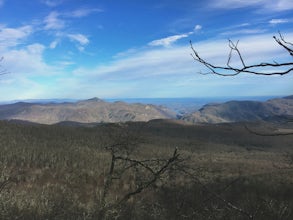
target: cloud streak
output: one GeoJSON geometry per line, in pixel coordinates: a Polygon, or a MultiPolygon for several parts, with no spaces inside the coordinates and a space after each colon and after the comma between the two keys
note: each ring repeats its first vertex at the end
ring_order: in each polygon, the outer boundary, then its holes
{"type": "Polygon", "coordinates": [[[161,46],[168,47],[175,43],[177,41],[183,38],[187,38],[191,33],[187,33],[189,34],[185,34],[175,35],[164,38],[152,41],[147,45],[151,46],[161,46]]]}
{"type": "Polygon", "coordinates": [[[159,39],[155,40],[152,41],[147,44],[150,46],[158,46],[169,47],[174,44],[178,41],[184,38],[186,38],[193,34],[197,33],[198,32],[202,29],[202,26],[198,24],[194,26],[193,31],[189,31],[191,32],[175,35],[174,35],[159,39]]]}
{"type": "Polygon", "coordinates": [[[33,29],[32,26],[29,25],[23,26],[16,28],[10,28],[5,26],[1,26],[0,24],[0,48],[4,49],[2,48],[14,47],[18,45],[23,43],[23,42],[27,37],[33,33],[33,29]]]}
{"type": "Polygon", "coordinates": [[[51,49],[55,49],[59,43],[59,41],[58,40],[54,40],[54,41],[50,43],[49,48],[51,49]]]}
{"type": "Polygon", "coordinates": [[[222,32],[221,35],[225,35],[230,37],[229,38],[232,36],[239,35],[251,35],[264,33],[268,30],[264,29],[262,29],[256,28],[254,29],[252,28],[250,29],[244,29],[234,30],[222,32]]]}
{"type": "Polygon", "coordinates": [[[194,31],[198,31],[202,29],[202,26],[198,24],[194,27],[194,31]]]}
{"type": "Polygon", "coordinates": [[[12,73],[13,73],[13,77],[18,77],[19,75],[23,76],[44,75],[53,73],[52,68],[46,64],[46,63],[43,59],[43,53],[46,47],[45,46],[41,44],[35,43],[36,44],[31,44],[21,49],[15,49],[4,52],[3,56],[5,57],[5,65],[8,70],[12,73]]]}
{"type": "Polygon", "coordinates": [[[215,0],[211,0],[209,4],[209,7],[214,8],[229,9],[233,9],[249,7],[256,7],[271,11],[284,11],[293,9],[293,2],[290,0],[256,0],[252,1],[242,0],[220,0],[222,1],[215,0]]]}
{"type": "Polygon", "coordinates": [[[88,38],[84,35],[80,34],[69,34],[67,35],[70,40],[75,41],[82,45],[86,45],[90,42],[88,38]]]}
{"type": "Polygon", "coordinates": [[[50,7],[55,7],[63,3],[63,0],[42,0],[42,3],[45,4],[50,7]]]}
{"type": "Polygon", "coordinates": [[[52,12],[46,17],[45,16],[44,22],[45,26],[44,29],[47,30],[59,30],[64,28],[65,26],[65,21],[64,21],[59,18],[60,14],[58,12],[54,11],[52,12]]]}
{"type": "Polygon", "coordinates": [[[90,43],[89,39],[84,35],[82,34],[68,34],[67,36],[71,41],[76,42],[78,43],[77,48],[80,52],[83,52],[85,48],[86,45],[90,43]]]}
{"type": "Polygon", "coordinates": [[[65,14],[67,17],[80,18],[88,16],[93,13],[98,13],[103,12],[103,10],[98,8],[81,8],[77,9],[71,12],[65,14]]]}
{"type": "Polygon", "coordinates": [[[271,19],[269,22],[269,24],[275,25],[280,24],[287,23],[290,21],[287,19],[271,19]]]}

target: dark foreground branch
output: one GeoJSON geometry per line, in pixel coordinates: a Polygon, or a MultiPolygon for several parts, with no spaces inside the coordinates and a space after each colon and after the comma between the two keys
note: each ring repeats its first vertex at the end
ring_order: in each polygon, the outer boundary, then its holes
{"type": "Polygon", "coordinates": [[[139,194],[148,189],[160,180],[164,175],[164,174],[170,170],[172,166],[181,160],[179,157],[180,155],[176,148],[172,155],[167,159],[148,159],[142,160],[130,158],[128,154],[124,154],[118,150],[113,150],[112,148],[108,148],[111,154],[111,161],[109,171],[107,175],[101,200],[101,207],[98,215],[101,220],[107,216],[107,212],[111,210],[115,210],[124,205],[133,197],[139,194]],[[147,177],[145,179],[137,181],[134,188],[127,192],[114,202],[106,202],[107,198],[109,195],[111,186],[114,184],[113,180],[122,180],[122,175],[128,171],[133,172],[137,171],[141,174],[145,175],[147,177]]]}
{"type": "MultiPolygon", "coordinates": [[[[229,40],[228,44],[230,49],[229,55],[228,56],[226,65],[224,66],[212,64],[212,63],[202,58],[196,50],[191,41],[190,40],[190,44],[192,51],[191,55],[195,61],[200,63],[204,65],[209,71],[204,73],[200,72],[200,73],[205,75],[208,74],[213,74],[221,76],[235,76],[241,73],[245,73],[250,74],[267,76],[278,75],[284,75],[290,73],[293,69],[293,62],[284,62],[280,63],[276,62],[264,62],[250,65],[246,64],[244,60],[241,52],[238,47],[238,40],[235,44],[233,41],[229,40]],[[231,61],[234,54],[240,63],[240,67],[232,66],[231,61]]],[[[286,41],[283,36],[279,32],[279,37],[273,36],[274,40],[284,49],[288,52],[293,59],[293,47],[292,43],[286,41]]]]}

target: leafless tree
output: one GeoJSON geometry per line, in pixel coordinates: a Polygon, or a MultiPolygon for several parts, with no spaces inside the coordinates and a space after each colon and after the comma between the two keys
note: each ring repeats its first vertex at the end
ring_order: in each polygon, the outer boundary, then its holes
{"type": "MultiPolygon", "coordinates": [[[[280,63],[275,61],[273,62],[265,62],[254,64],[247,64],[243,57],[241,52],[238,46],[239,40],[236,43],[229,39],[228,41],[228,45],[230,49],[227,60],[226,65],[217,65],[210,62],[202,58],[198,52],[193,45],[190,40],[190,44],[192,51],[191,55],[194,60],[204,65],[208,70],[207,72],[201,72],[201,74],[213,74],[221,76],[235,76],[241,73],[253,74],[258,75],[268,76],[277,75],[284,75],[289,73],[293,71],[293,62],[282,62],[280,63]],[[236,57],[240,63],[240,67],[232,66],[231,61],[233,56],[237,56],[236,57]]],[[[292,59],[293,57],[293,44],[285,40],[285,39],[279,31],[279,37],[273,36],[276,43],[281,46],[284,50],[288,52],[292,59]]]]}
{"type": "MultiPolygon", "coordinates": [[[[108,143],[105,148],[110,157],[108,168],[104,177],[104,183],[102,187],[102,192],[99,199],[99,210],[97,215],[98,219],[112,219],[121,216],[121,212],[125,206],[137,196],[148,190],[153,190],[159,186],[170,186],[171,181],[176,181],[176,177],[184,178],[187,183],[193,183],[200,185],[207,194],[207,198],[203,198],[203,203],[206,203],[210,200],[216,199],[222,203],[228,210],[232,210],[237,212],[244,217],[248,219],[254,219],[252,214],[240,207],[224,198],[219,192],[215,192],[202,182],[198,176],[201,169],[190,164],[187,156],[181,155],[176,147],[170,154],[163,157],[147,158],[140,158],[135,152],[138,148],[143,139],[137,132],[127,127],[127,124],[113,124],[109,129],[107,141],[108,143]],[[120,188],[119,192],[115,192],[115,186],[120,185],[124,182],[128,185],[127,190],[120,188]]],[[[186,218],[190,219],[194,217],[193,214],[198,214],[201,210],[193,210],[193,213],[184,213],[178,206],[178,218],[186,218]]],[[[224,191],[237,181],[227,184],[221,191],[224,191]]],[[[202,206],[198,209],[204,209],[202,206]]],[[[134,130],[139,130],[139,128],[134,130]]]]}
{"type": "Polygon", "coordinates": [[[173,153],[166,158],[140,159],[136,156],[133,153],[143,139],[138,134],[128,129],[126,124],[117,125],[112,125],[109,131],[109,135],[111,142],[105,148],[110,155],[110,159],[109,168],[104,178],[104,182],[103,191],[100,200],[100,207],[98,215],[98,219],[107,219],[108,214],[111,212],[116,212],[119,216],[119,208],[127,203],[132,198],[153,186],[170,170],[173,165],[181,161],[180,155],[176,148],[173,153]],[[114,201],[110,199],[111,190],[115,184],[119,183],[119,181],[123,181],[125,178],[132,179],[132,183],[128,183],[128,189],[120,192],[119,195],[115,195],[116,199],[114,201]]]}

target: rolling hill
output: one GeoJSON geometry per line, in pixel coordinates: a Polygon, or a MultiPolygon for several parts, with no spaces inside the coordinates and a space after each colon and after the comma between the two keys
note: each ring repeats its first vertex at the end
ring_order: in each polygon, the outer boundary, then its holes
{"type": "Polygon", "coordinates": [[[272,99],[265,102],[255,101],[231,101],[223,103],[217,104],[209,104],[204,106],[200,109],[192,114],[184,115],[181,119],[189,122],[196,123],[224,123],[228,122],[251,121],[269,121],[276,120],[282,118],[287,118],[293,116],[293,96],[288,96],[288,97],[272,99]]]}
{"type": "Polygon", "coordinates": [[[27,121],[44,124],[53,124],[66,121],[70,121],[82,123],[118,122],[133,121],[147,121],[160,118],[173,118],[177,115],[171,111],[161,106],[138,104],[129,104],[122,102],[109,103],[97,98],[94,98],[86,100],[80,101],[73,103],[46,103],[48,104],[18,102],[14,104],[2,105],[0,107],[0,120],[18,120],[27,121]]]}

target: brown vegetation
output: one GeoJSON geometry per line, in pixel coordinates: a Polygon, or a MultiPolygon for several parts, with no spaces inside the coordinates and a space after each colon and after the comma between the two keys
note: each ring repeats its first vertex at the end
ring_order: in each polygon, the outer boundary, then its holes
{"type": "MultiPolygon", "coordinates": [[[[1,185],[0,202],[0,219],[98,219],[105,207],[107,207],[103,219],[272,219],[293,219],[293,195],[292,136],[261,137],[246,130],[242,124],[193,125],[161,120],[156,120],[145,123],[141,122],[120,124],[106,124],[93,127],[76,127],[21,124],[9,122],[0,122],[0,165],[1,173],[0,182],[6,184],[1,185]],[[114,145],[120,141],[120,145],[115,152],[117,170],[109,177],[114,145]],[[106,195],[104,195],[106,183],[110,181],[108,177],[112,178],[106,195]],[[129,194],[143,187],[150,184],[134,196],[129,194]],[[169,162],[173,157],[178,162],[169,167],[169,162]],[[128,150],[122,150],[125,142],[128,150]],[[165,171],[161,173],[159,167],[165,171]],[[163,168],[168,164],[168,169],[163,168]]],[[[251,124],[249,128],[264,129],[251,124]]]]}

